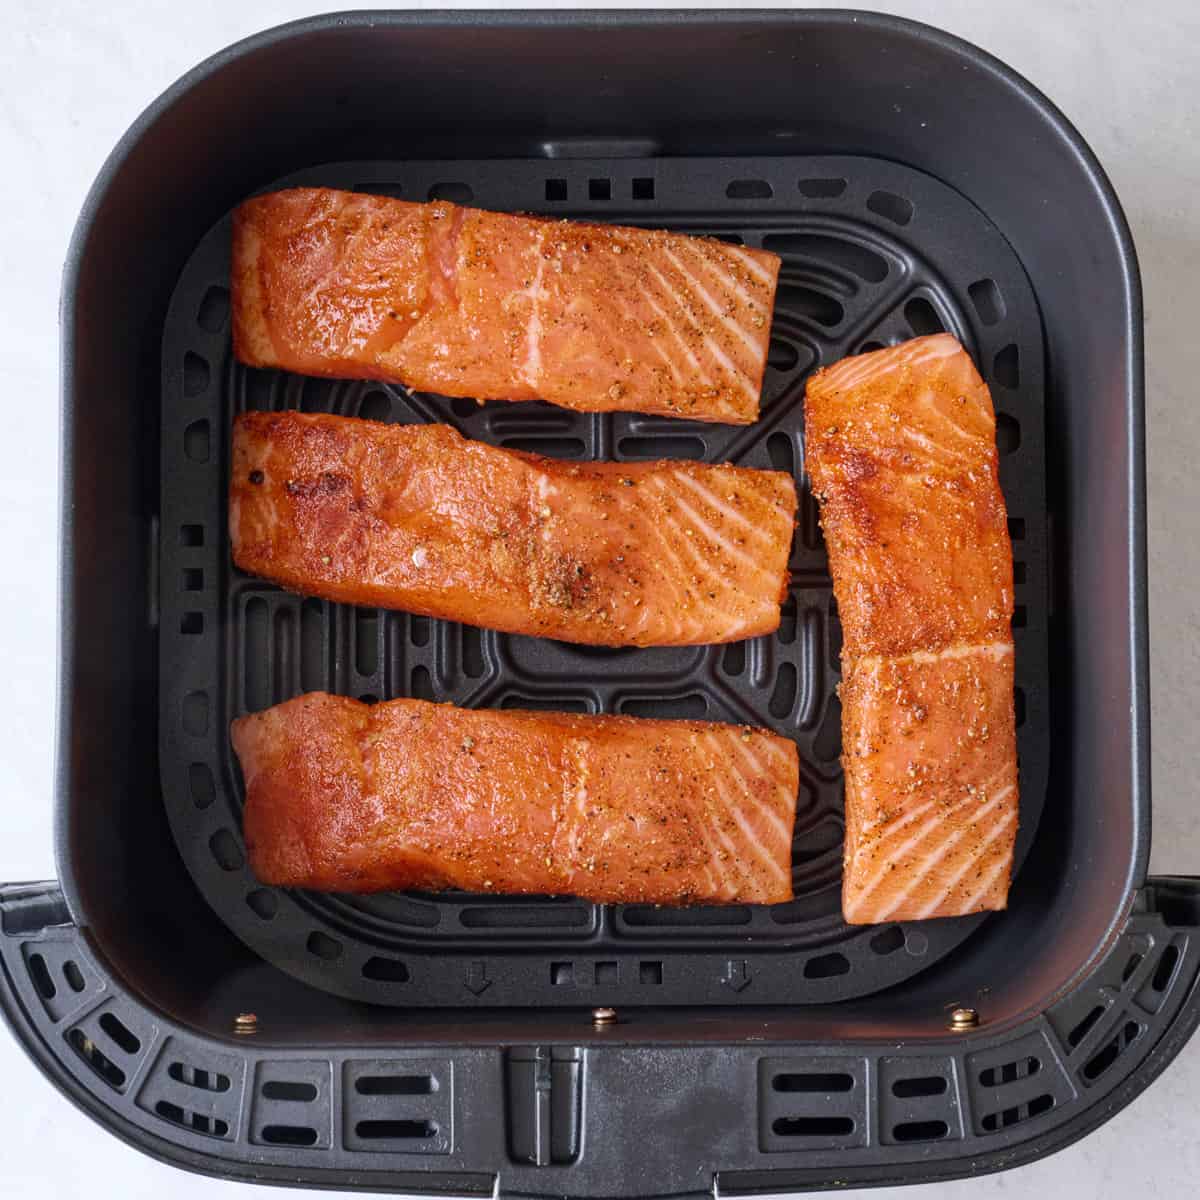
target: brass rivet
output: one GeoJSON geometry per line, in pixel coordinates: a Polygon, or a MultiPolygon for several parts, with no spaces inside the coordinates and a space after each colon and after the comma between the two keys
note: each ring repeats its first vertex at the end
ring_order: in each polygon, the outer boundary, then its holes
{"type": "Polygon", "coordinates": [[[617,1022],[617,1013],[615,1009],[610,1007],[598,1007],[592,1010],[592,1019],[595,1027],[601,1028],[613,1025],[617,1022]]]}
{"type": "Polygon", "coordinates": [[[966,1007],[954,1008],[950,1016],[949,1028],[955,1031],[964,1031],[976,1028],[980,1022],[979,1014],[974,1008],[966,1007]]]}
{"type": "Polygon", "coordinates": [[[234,1026],[234,1030],[235,1034],[244,1035],[252,1034],[257,1032],[258,1019],[255,1013],[240,1013],[235,1017],[234,1026]]]}

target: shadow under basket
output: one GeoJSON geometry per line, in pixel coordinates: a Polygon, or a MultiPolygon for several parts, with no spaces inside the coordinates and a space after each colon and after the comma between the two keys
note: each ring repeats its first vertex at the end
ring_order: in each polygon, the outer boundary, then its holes
{"type": "Polygon", "coordinates": [[[0,1002],[16,1034],[52,1081],[115,1133],[158,1157],[222,1177],[428,1194],[619,1197],[785,1193],[841,1184],[922,1182],[1026,1162],[1083,1135],[1148,1085],[1196,1027],[1200,886],[1191,879],[1150,879],[1141,300],[1130,235],[1106,178],[1074,130],[1032,87],[982,52],[930,29],[878,15],[792,14],[365,14],[304,20],[231,47],[183,78],[142,116],[111,155],[89,197],[70,250],[63,296],[62,638],[56,843],[60,882],[0,889],[0,1002]],[[535,707],[751,721],[796,739],[803,764],[790,905],[676,909],[458,895],[326,896],[261,887],[249,871],[240,832],[243,786],[226,734],[232,718],[315,687],[372,700],[410,694],[472,706],[535,707]],[[230,419],[240,410],[291,408],[400,422],[447,421],[469,437],[566,458],[691,457],[793,471],[803,494],[780,632],[736,646],[603,652],[294,597],[232,568],[225,528],[230,419]],[[843,356],[942,328],[963,340],[993,391],[1016,567],[1017,710],[1022,802],[1017,871],[1008,911],[986,917],[856,928],[840,921],[839,625],[803,459],[802,387],[810,372],[843,356]],[[447,399],[376,384],[322,381],[240,367],[229,349],[228,212],[251,192],[299,182],[704,233],[775,250],[784,258],[760,423],[748,429],[447,399]]]}

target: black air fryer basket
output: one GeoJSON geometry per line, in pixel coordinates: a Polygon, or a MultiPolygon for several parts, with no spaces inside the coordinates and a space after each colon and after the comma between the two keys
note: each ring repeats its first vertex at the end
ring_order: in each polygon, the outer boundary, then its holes
{"type": "Polygon", "coordinates": [[[113,1132],[164,1160],[225,1177],[436,1194],[626,1197],[784,1193],[838,1184],[920,1181],[1000,1168],[1040,1156],[1090,1131],[1150,1083],[1198,1023],[1200,881],[1146,878],[1149,826],[1141,312],[1136,260],[1118,203],[1087,146],[1040,94],[981,51],[922,26],[863,13],[347,14],[291,24],[230,48],[183,78],[140,118],[108,160],[81,215],[66,270],[62,310],[64,477],[57,849],[61,882],[0,888],[0,1000],[15,1032],[54,1083],[113,1132]],[[691,457],[792,470],[803,484],[802,386],[815,366],[941,328],[964,341],[992,389],[1014,548],[1021,825],[1009,911],[985,917],[853,928],[840,921],[839,626],[813,501],[805,488],[780,632],[726,647],[601,651],[299,598],[234,569],[225,532],[230,420],[237,411],[296,407],[400,422],[447,421],[470,437],[567,458],[691,457]],[[791,904],[680,909],[455,894],[326,896],[261,887],[248,870],[239,826],[243,791],[226,732],[237,715],[316,688],[375,700],[410,694],[467,705],[621,712],[759,722],[797,740],[802,764],[791,904]],[[760,423],[748,428],[450,400],[378,384],[308,379],[236,364],[229,335],[229,210],[253,191],[300,182],[691,231],[776,250],[784,258],[760,423]]]}

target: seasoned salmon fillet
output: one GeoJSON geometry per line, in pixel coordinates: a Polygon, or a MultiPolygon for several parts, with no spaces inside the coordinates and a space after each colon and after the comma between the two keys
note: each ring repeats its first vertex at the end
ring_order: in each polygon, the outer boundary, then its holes
{"type": "Polygon", "coordinates": [[[246,784],[244,824],[249,863],[266,884],[345,892],[452,887],[478,892],[569,894],[599,902],[708,903],[775,903],[791,899],[791,844],[798,784],[795,744],[764,730],[712,723],[515,711],[467,710],[407,698],[373,705],[314,692],[232,722],[232,738],[246,784]]]}
{"type": "Polygon", "coordinates": [[[748,638],[777,629],[786,588],[796,500],[793,478],[786,473],[689,462],[581,463],[559,461],[470,441],[443,425],[395,426],[325,414],[242,413],[234,424],[229,519],[234,561],[240,568],[302,593],[350,603],[399,609],[505,631],[597,645],[692,645],[748,638]]]}
{"type": "Polygon", "coordinates": [[[629,411],[744,424],[757,419],[780,258],[770,252],[672,233],[487,212],[442,202],[422,204],[325,188],[297,188],[251,198],[234,211],[232,291],[234,351],[242,363],[314,375],[385,380],[450,396],[502,400],[539,399],[580,411],[629,411]]]}
{"type": "Polygon", "coordinates": [[[850,924],[959,915],[1006,906],[1018,816],[1017,767],[1013,694],[1012,553],[998,471],[994,412],[987,388],[957,340],[943,333],[842,361],[809,380],[805,401],[807,471],[818,500],[844,636],[841,687],[846,816],[843,911],[850,924]]]}

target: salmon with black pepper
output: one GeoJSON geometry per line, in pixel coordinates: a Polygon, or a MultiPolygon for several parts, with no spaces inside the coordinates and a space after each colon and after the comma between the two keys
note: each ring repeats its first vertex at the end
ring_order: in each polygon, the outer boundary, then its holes
{"type": "Polygon", "coordinates": [[[573,410],[641,412],[739,424],[753,422],[758,414],[780,258],[768,251],[674,233],[488,212],[441,202],[419,203],[324,188],[296,188],[255,197],[238,206],[233,220],[232,301],[235,356],[243,363],[312,375],[383,380],[455,397],[502,400],[541,399],[573,410]]]}
{"type": "Polygon", "coordinates": [[[582,463],[550,459],[470,441],[444,425],[397,426],[320,414],[254,412],[240,415],[234,424],[229,519],[234,561],[241,568],[298,592],[342,602],[399,609],[519,634],[609,646],[693,645],[744,639],[776,630],[786,589],[796,501],[791,474],[694,462],[582,463]]]}
{"type": "Polygon", "coordinates": [[[991,396],[967,354],[954,338],[943,333],[842,361],[809,380],[806,396],[806,465],[821,514],[844,637],[841,688],[846,815],[843,909],[848,923],[866,923],[958,915],[1006,907],[1018,815],[1012,638],[1013,580],[1011,544],[1000,485],[991,396]]]}
{"type": "Polygon", "coordinates": [[[798,760],[794,743],[762,729],[705,722],[518,711],[468,710],[407,698],[371,705],[315,692],[232,722],[232,738],[246,784],[244,827],[249,863],[265,884],[345,892],[456,888],[477,892],[574,895],[597,902],[690,903],[777,903],[792,899],[791,846],[798,785],[798,760]]]}

